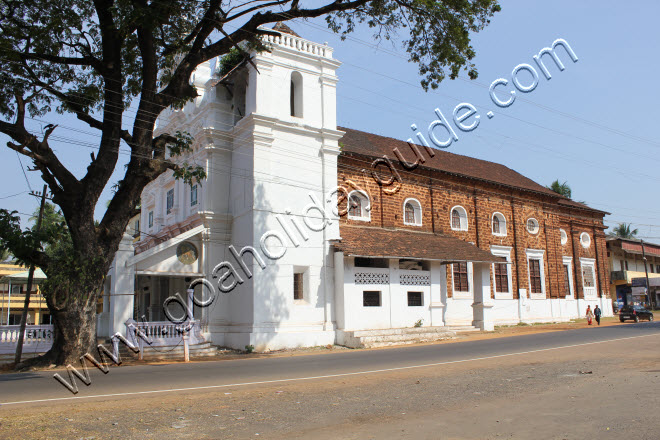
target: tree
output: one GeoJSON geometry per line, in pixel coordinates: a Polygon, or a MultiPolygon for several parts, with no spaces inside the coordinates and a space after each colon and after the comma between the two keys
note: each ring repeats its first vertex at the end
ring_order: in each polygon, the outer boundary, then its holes
{"type": "Polygon", "coordinates": [[[9,250],[5,249],[4,250],[0,249],[0,262],[2,262],[9,261],[12,257],[11,252],[10,254],[9,250]]]}
{"type": "Polygon", "coordinates": [[[620,238],[633,239],[638,233],[638,229],[631,229],[632,225],[633,224],[619,223],[617,227],[613,228],[609,235],[620,238]]]}
{"type": "Polygon", "coordinates": [[[105,276],[146,184],[168,170],[187,183],[204,179],[204,169],[187,164],[179,156],[190,149],[193,139],[186,133],[165,133],[154,136],[155,121],[164,109],[181,106],[198,95],[189,79],[199,64],[234,50],[245,52],[245,47],[260,51],[268,50],[261,37],[279,34],[264,25],[300,18],[325,17],[329,28],[345,37],[359,25],[373,27],[376,40],[393,39],[397,30],[405,28],[409,36],[402,42],[412,62],[418,63],[423,88],[435,88],[447,76],[454,80],[463,68],[472,79],[477,76],[469,33],[481,31],[500,8],[496,0],[439,1],[427,0],[325,0],[307,8],[298,0],[244,1],[199,0],[0,0],[0,132],[12,138],[7,147],[32,159],[65,218],[71,240],[69,247],[49,256],[40,245],[49,238],[21,230],[15,216],[5,211],[0,218],[1,247],[10,249],[16,257],[42,267],[49,279],[43,290],[56,327],[52,350],[29,364],[69,364],[90,349],[96,341],[95,307],[105,276]],[[85,174],[78,178],[62,163],[48,141],[58,126],[47,124],[42,133],[32,133],[26,126],[26,120],[47,115],[51,110],[72,115],[99,133],[98,151],[92,155],[85,174]],[[99,224],[94,223],[94,210],[115,169],[121,149],[131,154],[126,169],[99,224]]]}
{"type": "MultiPolygon", "coordinates": [[[[57,228],[55,229],[65,228],[66,231],[66,221],[60,210],[52,203],[46,202],[44,205],[44,212],[43,212],[41,228],[44,229],[57,228]]],[[[31,217],[29,217],[28,221],[36,224],[39,213],[39,208],[36,208],[31,217]]]]}
{"type": "Polygon", "coordinates": [[[570,199],[572,196],[572,192],[570,187],[565,180],[563,183],[560,183],[558,179],[554,181],[551,184],[548,188],[557,193],[561,195],[570,199]]]}

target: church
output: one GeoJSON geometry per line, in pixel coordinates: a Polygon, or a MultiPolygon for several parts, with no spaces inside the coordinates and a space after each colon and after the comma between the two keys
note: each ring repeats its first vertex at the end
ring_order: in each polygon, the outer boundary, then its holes
{"type": "Polygon", "coordinates": [[[180,110],[166,110],[159,119],[157,133],[187,131],[195,138],[192,150],[176,160],[205,167],[207,178],[191,186],[165,172],[143,190],[137,237],[125,235],[106,280],[103,310],[98,316],[98,336],[126,333],[127,323],[138,321],[165,346],[178,337],[168,305],[179,301],[179,313],[193,315],[195,341],[241,349],[251,345],[258,351],[333,344],[368,347],[368,338],[394,334],[392,341],[412,342],[453,329],[493,330],[496,325],[566,321],[584,316],[587,306],[600,306],[605,316],[612,316],[603,212],[557,194],[505,166],[337,125],[336,90],[340,85],[336,72],[341,65],[330,46],[305,40],[285,25],[275,26],[280,35],[263,37],[271,50],[259,53],[220,76],[218,59],[199,66],[191,79],[200,96],[180,110]]]}

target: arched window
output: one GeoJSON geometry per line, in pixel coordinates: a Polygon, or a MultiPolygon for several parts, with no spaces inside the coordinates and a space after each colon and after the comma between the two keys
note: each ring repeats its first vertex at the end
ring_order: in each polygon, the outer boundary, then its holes
{"type": "Polygon", "coordinates": [[[421,226],[422,222],[422,218],[421,205],[419,201],[415,199],[406,199],[404,203],[404,224],[409,225],[421,226]]]}
{"type": "Polygon", "coordinates": [[[366,194],[360,191],[353,191],[349,194],[348,201],[348,218],[353,220],[370,221],[370,207],[369,200],[366,194]]]}
{"type": "Polygon", "coordinates": [[[361,198],[356,194],[355,194],[350,197],[349,203],[349,207],[348,212],[350,216],[359,217],[361,217],[362,208],[361,204],[361,198]]]}
{"type": "Polygon", "coordinates": [[[451,230],[466,231],[468,230],[467,214],[465,210],[462,206],[454,206],[451,211],[451,230]]]}
{"type": "Polygon", "coordinates": [[[506,220],[503,214],[497,212],[493,214],[492,221],[492,231],[493,235],[502,236],[507,236],[506,224],[506,220]]]}
{"type": "Polygon", "coordinates": [[[406,223],[415,224],[416,222],[415,215],[415,211],[413,205],[410,203],[406,203],[405,208],[405,221],[406,223]]]}
{"type": "Polygon", "coordinates": [[[568,241],[568,237],[566,232],[564,229],[560,229],[560,239],[561,245],[566,245],[568,241]]]}
{"type": "Polygon", "coordinates": [[[290,96],[290,116],[302,118],[303,116],[303,103],[302,99],[303,87],[303,80],[302,75],[298,72],[294,71],[291,75],[290,96]]]}

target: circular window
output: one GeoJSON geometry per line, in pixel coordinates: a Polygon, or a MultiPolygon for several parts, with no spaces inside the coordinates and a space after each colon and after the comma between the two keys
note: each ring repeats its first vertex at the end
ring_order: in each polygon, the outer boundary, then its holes
{"type": "Polygon", "coordinates": [[[531,218],[527,220],[527,229],[530,234],[537,234],[539,231],[539,224],[537,220],[533,218],[531,218]]]}
{"type": "Polygon", "coordinates": [[[178,260],[182,263],[187,265],[192,264],[197,260],[198,256],[198,252],[196,247],[192,243],[188,242],[183,242],[177,246],[176,253],[178,260]]]}
{"type": "Polygon", "coordinates": [[[561,241],[561,245],[566,245],[568,241],[568,239],[566,231],[562,229],[560,229],[561,241]]]}
{"type": "Polygon", "coordinates": [[[588,233],[584,232],[580,234],[580,241],[581,245],[585,248],[587,248],[589,247],[591,243],[591,239],[588,233]]]}

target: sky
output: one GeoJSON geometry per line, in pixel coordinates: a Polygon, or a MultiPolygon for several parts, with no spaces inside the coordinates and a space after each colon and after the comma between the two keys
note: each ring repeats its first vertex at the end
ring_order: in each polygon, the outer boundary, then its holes
{"type": "MultiPolygon", "coordinates": [[[[413,134],[409,126],[414,123],[426,134],[426,128],[435,118],[436,107],[450,120],[454,107],[463,102],[473,104],[481,115],[479,126],[472,132],[457,131],[458,141],[451,144],[446,151],[504,164],[543,185],[548,185],[556,179],[568,182],[573,192],[573,199],[610,213],[604,220],[609,227],[625,221],[639,230],[638,237],[660,244],[660,136],[657,131],[660,88],[658,84],[660,32],[656,24],[660,11],[660,2],[644,1],[635,4],[609,1],[572,1],[536,2],[503,0],[501,12],[496,14],[487,28],[472,36],[479,76],[474,82],[465,75],[456,80],[445,80],[437,90],[426,92],[422,89],[416,64],[408,62],[400,41],[405,38],[405,32],[392,42],[375,43],[365,26],[344,41],[327,29],[323,19],[287,22],[292,29],[308,40],[328,44],[334,48],[334,57],[343,63],[338,71],[339,81],[337,88],[338,125],[405,140],[413,134]],[[506,108],[497,107],[490,98],[488,87],[495,80],[503,78],[510,82],[502,91],[511,90],[512,70],[522,62],[537,67],[532,57],[559,38],[568,42],[579,59],[575,63],[558,48],[566,70],[559,72],[547,56],[546,64],[552,76],[549,81],[541,74],[536,88],[528,93],[517,92],[515,103],[506,108]],[[488,111],[494,112],[491,119],[485,116],[488,111]]],[[[30,161],[22,156],[22,167],[15,152],[4,147],[7,138],[0,135],[0,208],[20,211],[24,220],[37,208],[38,200],[27,193],[31,190],[41,190],[43,183],[38,173],[27,171],[30,161]]],[[[94,132],[71,116],[51,114],[27,122],[35,130],[48,123],[60,124],[51,139],[55,151],[77,176],[83,176],[99,138],[94,132]]],[[[102,216],[111,193],[110,185],[121,178],[128,155],[122,154],[113,179],[101,198],[96,214],[102,216]]],[[[531,84],[532,76],[523,71],[518,76],[522,84],[531,84]]]]}

